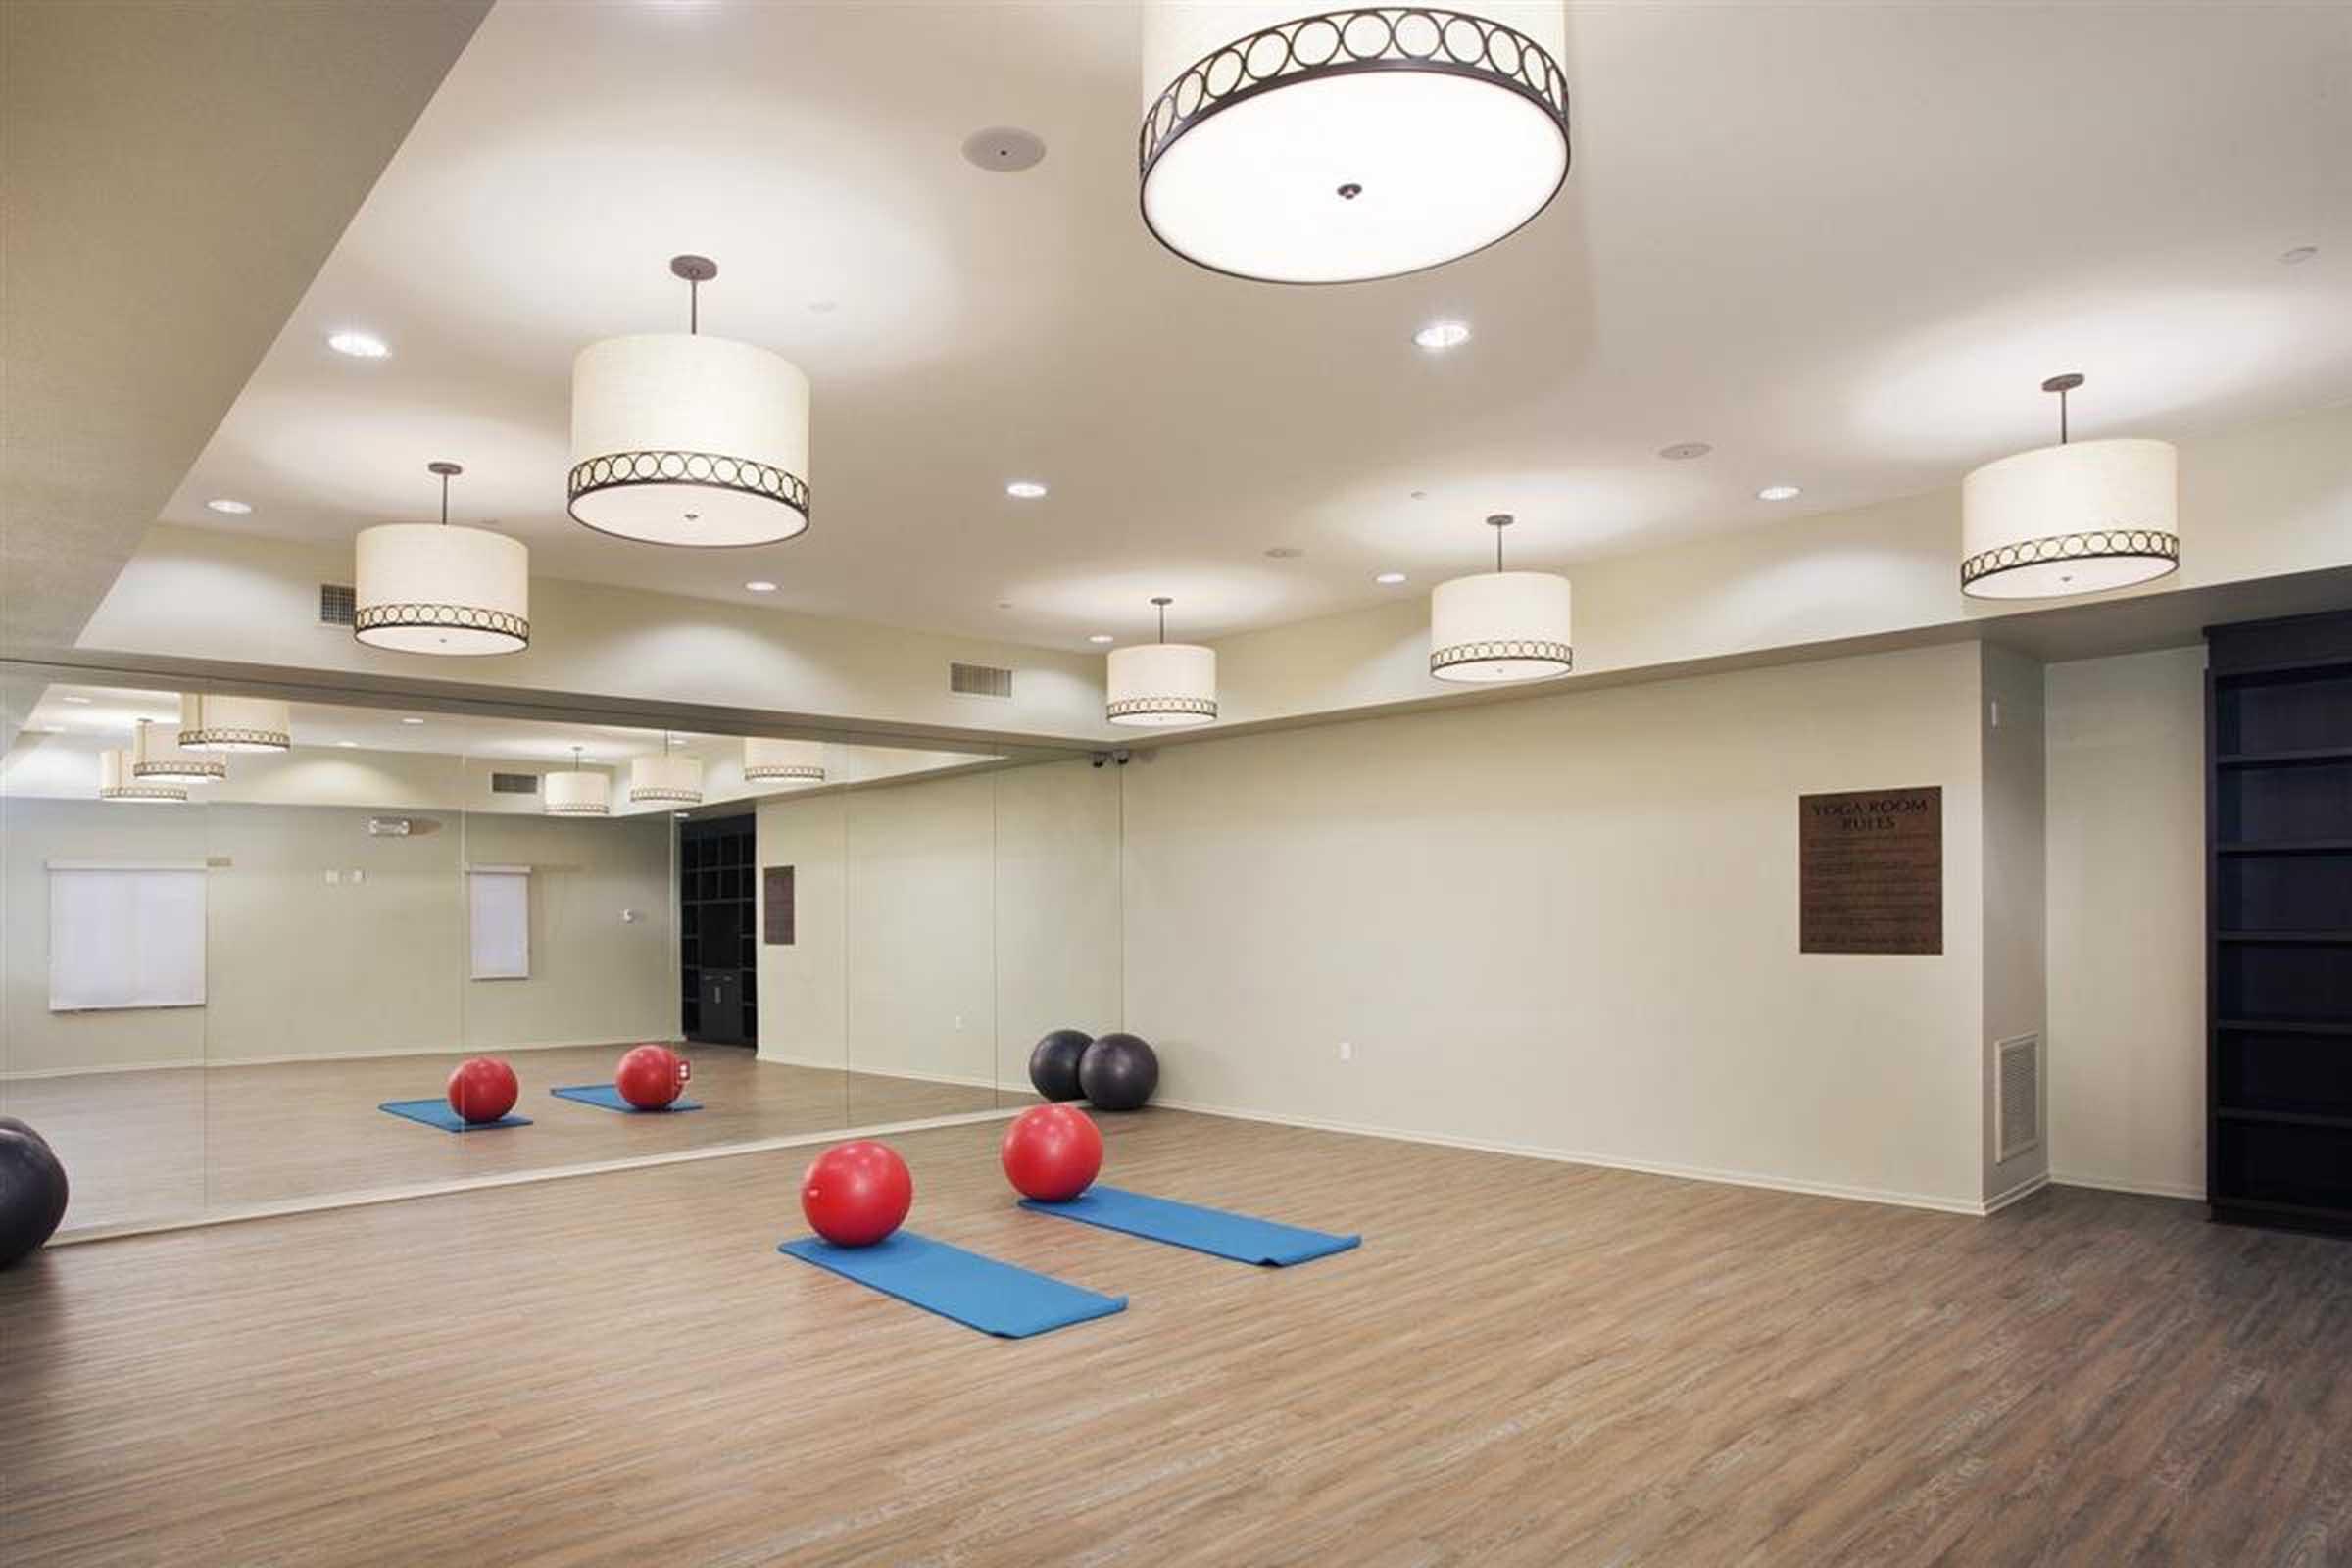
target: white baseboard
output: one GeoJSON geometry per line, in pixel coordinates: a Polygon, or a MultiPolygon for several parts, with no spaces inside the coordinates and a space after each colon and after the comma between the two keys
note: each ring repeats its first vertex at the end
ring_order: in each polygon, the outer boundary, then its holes
{"type": "MultiPolygon", "coordinates": [[[[1990,1211],[1984,1202],[1978,1200],[1826,1183],[1748,1172],[1732,1171],[1415,1131],[1295,1116],[1175,1100],[1160,1100],[1153,1103],[1200,1113],[1322,1131],[1629,1171],[1638,1173],[1885,1204],[1980,1217],[1990,1211]]],[[[2014,1200],[2008,1194],[2000,1201],[2014,1200]]]]}
{"type": "Polygon", "coordinates": [[[179,1058],[0,1071],[0,1082],[48,1079],[95,1074],[172,1070],[223,1068],[385,1059],[423,1056],[448,1056],[575,1049],[619,1049],[640,1041],[597,1040],[489,1044],[432,1049],[405,1049],[346,1053],[179,1058]]]}
{"type": "Polygon", "coordinates": [[[760,1062],[837,1071],[859,1076],[882,1077],[992,1090],[1002,1087],[991,1077],[923,1072],[906,1069],[891,1070],[828,1060],[778,1054],[763,1054],[757,1057],[760,1062]]]}
{"type": "Polygon", "coordinates": [[[2141,1179],[2116,1178],[2084,1173],[2053,1172],[2049,1178],[2050,1184],[2117,1192],[2144,1196],[2190,1200],[2201,1202],[2206,1201],[2207,1194],[2202,1182],[2191,1184],[2141,1179]]]}
{"type": "Polygon", "coordinates": [[[110,1063],[0,1071],[0,1082],[29,1081],[102,1074],[196,1069],[211,1065],[204,1057],[192,1058],[171,1058],[123,1063],[110,1063]]]}
{"type": "Polygon", "coordinates": [[[1992,1214],[2051,1185],[2051,1179],[2045,1171],[2034,1176],[1985,1200],[1983,1206],[1984,1214],[1992,1214]]]}

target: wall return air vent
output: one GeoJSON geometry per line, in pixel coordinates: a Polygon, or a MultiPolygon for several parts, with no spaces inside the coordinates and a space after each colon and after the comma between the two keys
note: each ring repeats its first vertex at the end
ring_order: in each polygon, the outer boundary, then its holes
{"type": "Polygon", "coordinates": [[[2027,1035],[1996,1042],[1996,1161],[2007,1161],[2040,1145],[2040,1038],[2036,1035],[2027,1035]]]}
{"type": "Polygon", "coordinates": [[[539,793],[540,784],[539,775],[530,773],[494,772],[490,776],[490,789],[493,794],[535,795],[539,793]]]}
{"type": "Polygon", "coordinates": [[[1011,669],[960,662],[950,662],[950,689],[951,693],[1004,698],[1012,697],[1012,673],[1011,669]]]}
{"type": "Polygon", "coordinates": [[[353,585],[322,583],[318,585],[318,622],[322,625],[348,627],[354,625],[356,616],[356,589],[353,585]]]}

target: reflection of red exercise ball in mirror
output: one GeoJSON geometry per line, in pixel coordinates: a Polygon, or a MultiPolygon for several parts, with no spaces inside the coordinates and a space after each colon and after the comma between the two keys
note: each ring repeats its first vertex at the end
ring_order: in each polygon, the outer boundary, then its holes
{"type": "Polygon", "coordinates": [[[827,1241],[843,1247],[868,1247],[889,1237],[905,1219],[913,1200],[911,1175],[904,1159],[887,1145],[868,1140],[858,1140],[829,1149],[808,1167],[802,1182],[802,1205],[808,1224],[827,1241]]]}
{"type": "Polygon", "coordinates": [[[450,1107],[469,1125],[497,1122],[512,1110],[520,1093],[517,1077],[509,1064],[497,1058],[475,1057],[463,1062],[451,1073],[445,1089],[450,1107]]]}
{"type": "Polygon", "coordinates": [[[1054,1103],[1030,1107],[1015,1118],[1006,1131],[1001,1147],[1002,1165],[1010,1184],[1027,1198],[1047,1201],[1065,1201],[1080,1195],[1099,1173],[1103,1155],[1103,1139],[1092,1119],[1072,1105],[1054,1103]]]}
{"type": "Polygon", "coordinates": [[[666,1047],[648,1044],[635,1047],[621,1057],[614,1075],[614,1086],[620,1097],[639,1109],[662,1109],[676,1100],[691,1077],[691,1062],[666,1047]]]}

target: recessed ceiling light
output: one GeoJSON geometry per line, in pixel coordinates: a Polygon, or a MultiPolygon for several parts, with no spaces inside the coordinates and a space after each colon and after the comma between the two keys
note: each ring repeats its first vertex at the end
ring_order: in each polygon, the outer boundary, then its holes
{"type": "Polygon", "coordinates": [[[2282,253],[2278,259],[2281,265],[2299,265],[2312,259],[2318,254],[2318,246],[2304,245],[2292,248],[2282,253]]]}
{"type": "Polygon", "coordinates": [[[1388,586],[1399,585],[1407,581],[1407,577],[1405,573],[1395,571],[1388,571],[1377,574],[1374,579],[1377,584],[1388,586]]]}
{"type": "Polygon", "coordinates": [[[1778,502],[1795,499],[1802,494],[1800,487],[1787,484],[1766,486],[1757,492],[1757,499],[1768,502],[1778,502]]]}
{"type": "Polygon", "coordinates": [[[1418,347],[1430,351],[1442,351],[1455,347],[1467,341],[1471,334],[1466,324],[1453,320],[1439,320],[1426,325],[1414,333],[1413,340],[1418,347]]]}
{"type": "Polygon", "coordinates": [[[975,131],[961,144],[964,158],[976,167],[996,172],[1018,172],[1034,167],[1046,157],[1046,144],[1033,132],[1015,126],[994,126],[975,131]]]}
{"type": "Polygon", "coordinates": [[[818,299],[808,302],[807,309],[813,314],[830,314],[836,311],[838,307],[838,302],[831,299],[818,299]]]}
{"type": "Polygon", "coordinates": [[[1417,501],[1425,500],[1427,496],[1426,490],[1417,489],[1410,492],[1410,499],[1417,501]]]}
{"type": "Polygon", "coordinates": [[[1009,496],[1020,499],[1035,499],[1044,497],[1049,493],[1048,486],[1042,482],[1024,479],[1007,482],[1004,492],[1009,496]]]}
{"type": "Polygon", "coordinates": [[[86,696],[74,695],[65,695],[61,700],[68,705],[85,706],[91,703],[92,699],[86,696]]]}
{"type": "Polygon", "coordinates": [[[389,347],[383,340],[369,333],[353,330],[344,330],[330,334],[327,345],[335,351],[350,357],[368,359],[379,359],[389,356],[389,347]]]}
{"type": "Polygon", "coordinates": [[[1676,443],[1660,449],[1657,456],[1672,461],[1685,461],[1703,457],[1712,451],[1711,445],[1704,442],[1691,441],[1676,443]]]}
{"type": "Polygon", "coordinates": [[[1275,546],[1265,550],[1264,555],[1270,559],[1283,560],[1293,560],[1302,558],[1305,553],[1302,548],[1292,546],[1275,546]]]}
{"type": "Polygon", "coordinates": [[[420,717],[410,716],[401,718],[400,722],[406,725],[421,725],[426,721],[420,717]]]}
{"type": "Polygon", "coordinates": [[[744,585],[746,590],[756,593],[770,593],[776,591],[778,586],[775,582],[766,580],[749,580],[744,585]]]}
{"type": "Polygon", "coordinates": [[[1089,636],[1088,641],[1093,644],[1100,645],[1106,645],[1115,641],[1114,635],[1098,633],[1089,636]]]}
{"type": "Polygon", "coordinates": [[[207,509],[219,514],[234,515],[248,514],[254,510],[249,503],[231,498],[222,497],[209,500],[205,503],[207,509]]]}
{"type": "Polygon", "coordinates": [[[359,745],[358,741],[348,740],[340,740],[334,743],[338,748],[351,749],[356,749],[359,745]]]}

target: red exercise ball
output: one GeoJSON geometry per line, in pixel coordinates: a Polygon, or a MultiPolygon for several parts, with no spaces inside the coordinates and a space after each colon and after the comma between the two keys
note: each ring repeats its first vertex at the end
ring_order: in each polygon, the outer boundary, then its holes
{"type": "Polygon", "coordinates": [[[1001,1147],[1002,1165],[1010,1184],[1027,1198],[1048,1201],[1067,1201],[1082,1193],[1100,1172],[1104,1149],[1098,1127],[1084,1112],[1067,1103],[1047,1103],[1026,1109],[1009,1124],[1001,1147]]]}
{"type": "Polygon", "coordinates": [[[884,1240],[902,1224],[912,1202],[912,1180],[907,1165],[895,1150],[878,1142],[858,1140],[829,1149],[808,1167],[802,1182],[802,1207],[808,1224],[823,1239],[843,1247],[866,1247],[884,1240]]]}
{"type": "Polygon", "coordinates": [[[514,1108],[520,1091],[516,1075],[509,1064],[499,1058],[475,1057],[463,1062],[451,1073],[446,1086],[447,1102],[469,1125],[497,1122],[514,1108]]]}
{"type": "Polygon", "coordinates": [[[651,1110],[665,1108],[678,1098],[691,1076],[691,1063],[676,1053],[662,1045],[648,1044],[633,1048],[620,1058],[613,1079],[618,1094],[634,1107],[651,1110]]]}

